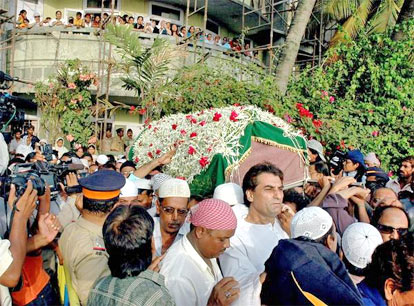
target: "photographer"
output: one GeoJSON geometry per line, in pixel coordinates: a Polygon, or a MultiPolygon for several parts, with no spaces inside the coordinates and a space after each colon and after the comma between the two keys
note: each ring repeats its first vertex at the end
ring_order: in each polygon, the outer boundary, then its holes
{"type": "Polygon", "coordinates": [[[10,297],[7,289],[1,286],[14,287],[18,284],[21,274],[23,264],[26,254],[27,234],[26,225],[36,206],[37,196],[37,191],[33,189],[32,183],[29,181],[26,189],[24,193],[16,203],[14,216],[10,231],[9,240],[2,240],[0,237],[0,305],[11,305],[10,297]]]}
{"type": "Polygon", "coordinates": [[[358,182],[361,182],[365,184],[366,180],[365,173],[366,165],[365,167],[364,157],[360,150],[352,150],[347,152],[345,159],[343,170],[344,171],[343,176],[352,177],[358,182]]]}
{"type": "Polygon", "coordinates": [[[4,173],[7,168],[9,160],[8,148],[2,133],[0,133],[0,176],[4,174],[4,173]]]}
{"type": "MultiPolygon", "coordinates": [[[[43,261],[41,248],[52,242],[58,233],[60,226],[55,216],[49,213],[50,207],[50,188],[46,186],[44,195],[38,197],[39,203],[36,218],[33,224],[29,225],[28,239],[26,245],[26,256],[24,260],[22,271],[23,278],[22,282],[23,286],[16,291],[12,292],[13,304],[18,305],[39,305],[37,304],[55,305],[57,300],[50,283],[50,278],[43,267],[43,261]]],[[[12,207],[16,197],[16,187],[11,184],[9,199],[9,207],[12,207]]],[[[17,214],[16,212],[11,219],[11,224],[15,223],[15,217],[17,214]]],[[[32,184],[31,179],[26,182],[29,187],[32,184]]]]}

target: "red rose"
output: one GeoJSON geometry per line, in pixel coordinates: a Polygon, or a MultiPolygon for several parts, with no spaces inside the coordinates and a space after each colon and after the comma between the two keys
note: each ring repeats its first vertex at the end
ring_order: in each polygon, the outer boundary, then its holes
{"type": "Polygon", "coordinates": [[[303,104],[301,103],[296,103],[296,107],[298,110],[302,108],[303,108],[303,104]]]}
{"type": "Polygon", "coordinates": [[[137,112],[141,115],[144,115],[146,113],[146,109],[144,108],[141,109],[137,112]]]}
{"type": "Polygon", "coordinates": [[[153,145],[152,142],[149,146],[150,147],[154,146],[153,145]]]}
{"type": "Polygon", "coordinates": [[[148,152],[147,155],[151,158],[153,159],[154,158],[152,152],[148,152]]]}
{"type": "Polygon", "coordinates": [[[232,104],[237,107],[240,106],[240,105],[241,104],[237,103],[232,104]]]}
{"type": "Polygon", "coordinates": [[[189,145],[188,154],[191,155],[192,155],[196,153],[196,151],[194,147],[190,146],[189,145]]]}
{"type": "Polygon", "coordinates": [[[197,122],[198,121],[194,118],[192,118],[191,121],[192,124],[196,124],[197,122]]]}
{"type": "Polygon", "coordinates": [[[192,117],[192,115],[186,115],[186,119],[191,119],[192,117]]]}
{"type": "Polygon", "coordinates": [[[372,134],[372,136],[377,137],[379,136],[379,131],[373,131],[372,134]]]}
{"type": "Polygon", "coordinates": [[[237,112],[233,111],[232,111],[230,116],[230,120],[234,122],[235,122],[239,119],[237,119],[238,115],[237,112]]]}
{"type": "Polygon", "coordinates": [[[138,163],[139,162],[139,158],[137,157],[134,159],[135,163],[138,163]]]}
{"type": "Polygon", "coordinates": [[[205,122],[204,120],[199,123],[202,127],[203,126],[206,124],[206,120],[205,122]]]}
{"type": "Polygon", "coordinates": [[[130,106],[130,111],[135,111],[136,107],[134,106],[130,106]]]}
{"type": "Polygon", "coordinates": [[[158,149],[156,151],[156,155],[160,155],[161,151],[162,150],[158,149]]]}
{"type": "Polygon", "coordinates": [[[176,130],[177,126],[177,124],[172,124],[172,129],[175,130],[176,130]]]}
{"type": "Polygon", "coordinates": [[[190,138],[193,138],[197,136],[197,133],[196,132],[193,132],[190,134],[190,138]]]}
{"type": "Polygon", "coordinates": [[[205,168],[209,163],[208,158],[206,157],[202,157],[199,161],[200,166],[203,168],[205,168]]]}
{"type": "Polygon", "coordinates": [[[186,135],[186,133],[187,133],[184,129],[180,131],[181,135],[186,135]]]}
{"type": "Polygon", "coordinates": [[[313,124],[316,128],[320,128],[322,125],[323,124],[321,120],[319,119],[315,119],[314,121],[313,119],[313,124]]]}
{"type": "Polygon", "coordinates": [[[214,115],[213,120],[214,121],[218,122],[222,116],[222,115],[216,112],[214,115]]]}

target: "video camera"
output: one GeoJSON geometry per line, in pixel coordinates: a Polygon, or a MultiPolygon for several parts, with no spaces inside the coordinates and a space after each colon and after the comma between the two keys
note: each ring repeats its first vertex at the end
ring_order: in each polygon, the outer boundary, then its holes
{"type": "Polygon", "coordinates": [[[346,159],[346,152],[338,151],[339,150],[335,151],[332,157],[329,162],[329,166],[331,170],[332,174],[337,175],[343,170],[344,165],[343,165],[346,159]]]}
{"type": "MultiPolygon", "coordinates": [[[[25,192],[28,180],[32,181],[33,189],[36,189],[39,196],[44,195],[47,184],[50,188],[52,197],[57,196],[58,192],[61,191],[59,183],[66,185],[65,176],[71,172],[75,172],[84,168],[82,164],[70,163],[55,165],[44,162],[39,161],[32,163],[16,164],[13,169],[11,175],[6,178],[3,182],[5,195],[10,189],[10,185],[14,184],[16,188],[16,196],[19,197],[25,192]]],[[[80,187],[66,187],[65,190],[68,193],[76,193],[81,192],[80,187]]]]}
{"type": "Polygon", "coordinates": [[[0,93],[0,129],[4,125],[6,126],[10,124],[18,125],[19,126],[23,126],[24,122],[25,113],[16,109],[15,103],[21,100],[20,99],[11,95],[7,93],[0,93]]]}

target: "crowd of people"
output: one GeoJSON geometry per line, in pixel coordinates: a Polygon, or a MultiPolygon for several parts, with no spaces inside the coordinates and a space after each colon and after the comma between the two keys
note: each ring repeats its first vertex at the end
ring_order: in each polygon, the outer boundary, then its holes
{"type": "MultiPolygon", "coordinates": [[[[68,303],[74,305],[268,305],[409,305],[414,299],[414,242],[413,237],[414,207],[414,156],[408,156],[400,161],[398,177],[392,179],[385,173],[375,153],[363,154],[360,150],[350,149],[342,155],[342,159],[328,160],[320,143],[313,139],[307,142],[310,180],[302,186],[284,189],[284,172],[269,161],[253,165],[244,176],[241,186],[231,182],[218,185],[210,196],[202,198],[192,192],[187,181],[164,174],[162,168],[174,158],[174,149],[139,167],[127,158],[128,148],[133,142],[132,130],[126,140],[120,128],[114,138],[108,130],[100,146],[121,152],[121,156],[98,154],[95,146],[66,148],[62,137],[56,140],[52,158],[58,165],[79,164],[83,170],[68,171],[60,188],[52,192],[47,186],[42,191],[31,178],[23,189],[12,184],[0,214],[0,289],[1,305],[56,305],[68,303]]],[[[3,175],[7,177],[18,164],[44,162],[46,158],[41,142],[31,126],[23,137],[19,131],[9,145],[11,159],[3,175]]]]}
{"type": "MultiPolygon", "coordinates": [[[[135,31],[151,34],[157,34],[171,36],[186,40],[204,42],[207,44],[221,47],[228,51],[231,51],[237,54],[242,54],[247,57],[256,57],[258,52],[255,52],[249,42],[243,43],[236,37],[232,38],[228,37],[221,37],[219,34],[205,33],[200,28],[193,26],[186,27],[163,20],[148,19],[141,16],[136,17],[125,14],[121,16],[113,16],[112,23],[119,25],[130,25],[135,31]]],[[[86,28],[105,28],[105,26],[111,19],[108,13],[103,13],[102,18],[100,14],[95,14],[87,13],[83,16],[82,12],[77,12],[75,17],[69,17],[67,21],[64,19],[60,10],[56,11],[55,18],[47,17],[42,20],[39,13],[34,13],[34,19],[32,22],[28,19],[26,10],[21,10],[17,20],[16,26],[21,29],[28,29],[42,27],[86,28]]]]}

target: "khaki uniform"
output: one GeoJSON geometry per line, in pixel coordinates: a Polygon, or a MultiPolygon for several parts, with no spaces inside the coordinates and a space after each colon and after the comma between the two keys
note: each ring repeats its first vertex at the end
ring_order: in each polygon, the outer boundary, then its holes
{"type": "Polygon", "coordinates": [[[105,153],[106,152],[110,152],[111,150],[111,146],[113,138],[107,138],[105,135],[105,137],[102,141],[101,151],[105,153]]]}
{"type": "Polygon", "coordinates": [[[117,137],[113,137],[111,147],[111,151],[122,152],[124,152],[125,148],[124,147],[124,140],[120,138],[118,137],[120,136],[115,136],[117,137]]]}
{"type": "Polygon", "coordinates": [[[62,252],[64,260],[64,269],[69,272],[73,288],[76,292],[82,305],[86,305],[88,296],[96,280],[102,277],[110,275],[110,271],[107,264],[108,260],[108,255],[105,248],[102,233],[102,227],[92,223],[80,217],[77,221],[67,226],[64,231],[59,241],[59,246],[62,252]]]}

